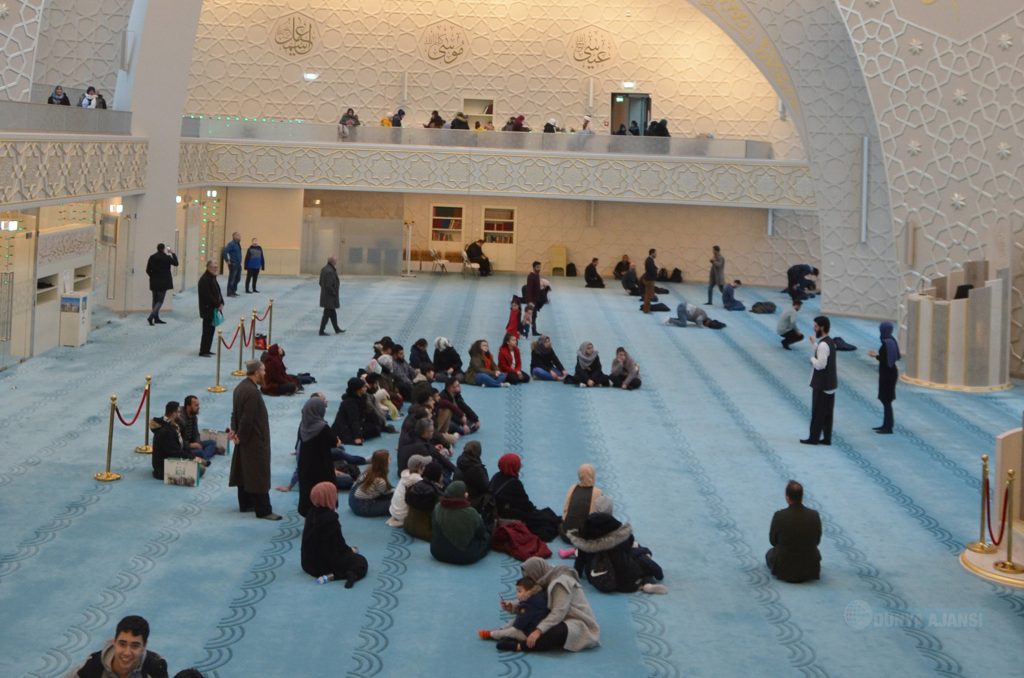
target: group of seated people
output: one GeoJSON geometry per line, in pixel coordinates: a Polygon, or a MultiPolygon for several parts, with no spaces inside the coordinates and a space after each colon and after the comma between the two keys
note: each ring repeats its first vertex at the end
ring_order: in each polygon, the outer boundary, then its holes
{"type": "Polygon", "coordinates": [[[198,462],[201,474],[209,465],[215,455],[225,453],[225,449],[218,446],[215,440],[201,437],[201,430],[197,421],[201,403],[196,395],[187,395],[182,406],[176,401],[166,402],[164,416],[154,418],[148,423],[152,436],[152,452],[151,457],[153,478],[164,480],[165,460],[170,459],[180,459],[198,462]]]}

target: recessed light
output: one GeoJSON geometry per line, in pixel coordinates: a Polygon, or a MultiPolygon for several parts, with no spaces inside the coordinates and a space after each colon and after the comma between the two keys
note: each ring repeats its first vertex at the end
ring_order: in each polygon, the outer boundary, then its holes
{"type": "Polygon", "coordinates": [[[304,72],[303,77],[307,82],[311,82],[317,80],[320,74],[315,72],[304,72]]]}
{"type": "Polygon", "coordinates": [[[635,89],[636,87],[636,82],[632,81],[624,81],[621,86],[625,89],[635,89]]]}

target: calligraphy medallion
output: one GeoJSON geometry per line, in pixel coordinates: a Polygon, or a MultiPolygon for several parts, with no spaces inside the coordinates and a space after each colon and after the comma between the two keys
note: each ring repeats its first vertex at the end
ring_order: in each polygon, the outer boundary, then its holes
{"type": "Polygon", "coordinates": [[[283,55],[288,58],[298,58],[305,57],[317,50],[320,42],[316,21],[307,15],[297,12],[293,12],[279,18],[274,25],[270,38],[273,51],[283,55]]]}

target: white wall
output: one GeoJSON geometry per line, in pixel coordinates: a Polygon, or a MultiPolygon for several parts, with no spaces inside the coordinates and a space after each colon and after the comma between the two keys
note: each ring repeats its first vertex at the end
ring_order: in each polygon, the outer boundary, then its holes
{"type": "Polygon", "coordinates": [[[257,238],[264,251],[266,259],[266,274],[295,275],[299,273],[299,257],[302,223],[303,193],[302,189],[263,189],[231,188],[226,190],[226,238],[235,231],[240,232],[243,254],[253,238],[257,238]]]}

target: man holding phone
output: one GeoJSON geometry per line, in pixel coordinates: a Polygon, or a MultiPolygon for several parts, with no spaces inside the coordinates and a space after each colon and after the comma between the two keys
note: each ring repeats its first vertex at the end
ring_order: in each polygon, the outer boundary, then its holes
{"type": "Polygon", "coordinates": [[[173,288],[173,279],[171,271],[172,266],[177,267],[179,263],[174,250],[166,247],[164,243],[158,243],[156,252],[149,257],[146,268],[146,272],[149,277],[149,285],[152,295],[152,308],[148,320],[149,325],[160,324],[167,324],[158,317],[168,291],[173,288]]]}

